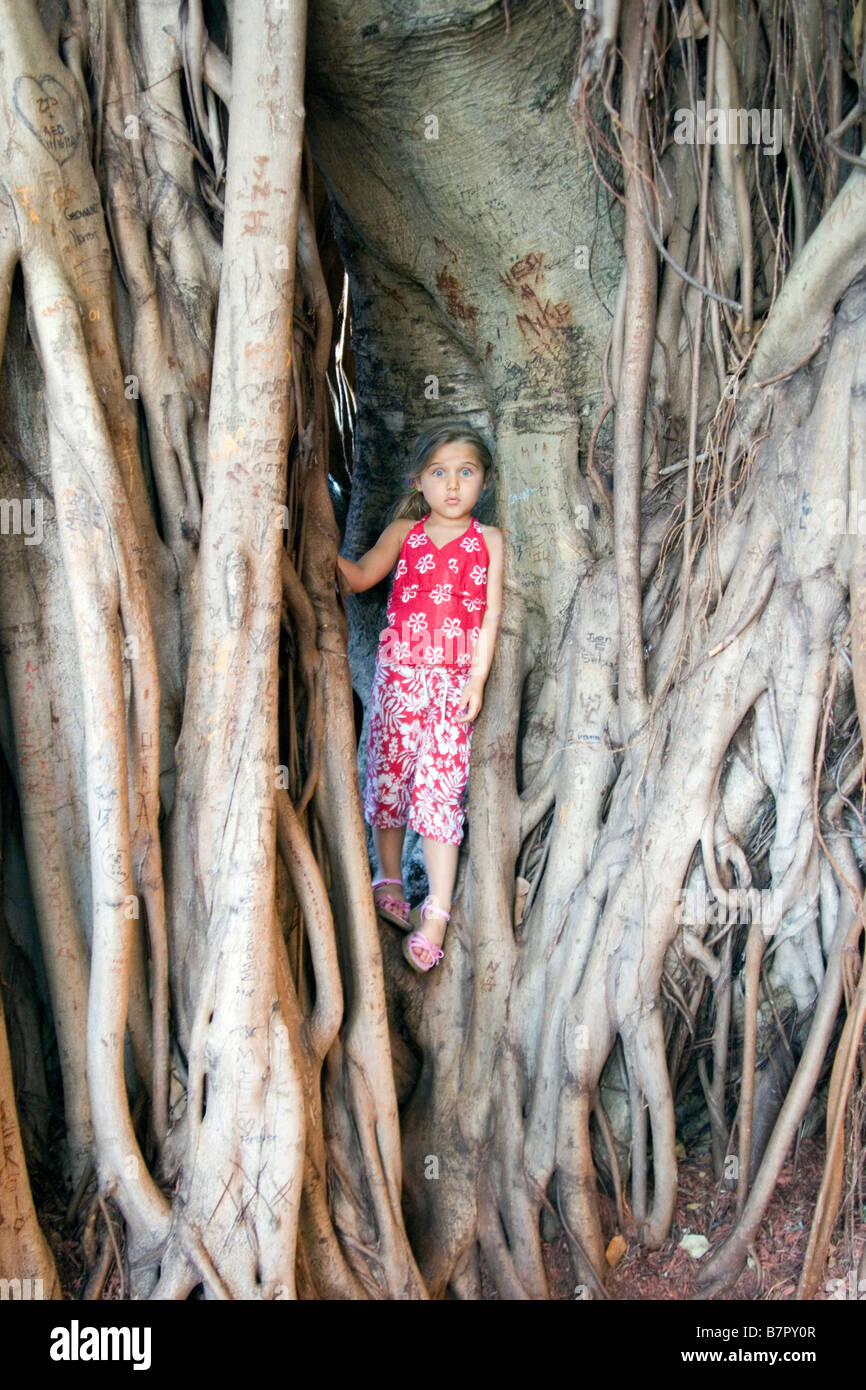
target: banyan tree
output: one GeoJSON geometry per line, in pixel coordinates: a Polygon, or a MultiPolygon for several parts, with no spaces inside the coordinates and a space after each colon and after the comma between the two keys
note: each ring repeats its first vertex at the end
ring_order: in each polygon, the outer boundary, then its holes
{"type": "Polygon", "coordinates": [[[564,1232],[578,1285],[603,1297],[610,1226],[652,1251],[669,1236],[683,1149],[711,1148],[717,1181],[737,1187],[736,1222],[700,1265],[703,1292],[728,1290],[741,1272],[791,1147],[806,1123],[824,1134],[826,1160],[798,1294],[820,1288],[830,1237],[863,1180],[864,703],[866,688],[866,197],[862,7],[837,0],[260,0],[0,0],[0,474],[2,793],[0,1276],[62,1284],[29,1179],[49,1171],[69,1202],[65,1231],[83,1243],[92,1298],[117,1264],[121,1298],[479,1299],[484,1275],[503,1299],[549,1298],[542,1240],[564,1232]],[[474,736],[468,826],[446,959],[428,978],[409,974],[394,930],[375,917],[357,756],[385,590],[351,598],[337,580],[336,551],[357,557],[381,532],[419,429],[455,417],[482,429],[496,450],[490,518],[506,532],[506,598],[496,657],[474,736]]]}

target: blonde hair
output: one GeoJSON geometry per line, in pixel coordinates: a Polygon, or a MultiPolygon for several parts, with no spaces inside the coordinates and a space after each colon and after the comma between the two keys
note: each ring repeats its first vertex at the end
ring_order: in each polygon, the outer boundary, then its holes
{"type": "Polygon", "coordinates": [[[403,518],[419,521],[429,510],[426,500],[414,484],[439,448],[449,443],[464,443],[472,445],[484,474],[484,486],[488,484],[492,466],[492,455],[484,436],[475,428],[458,421],[450,421],[433,426],[424,431],[416,438],[411,451],[410,466],[406,476],[407,487],[394,505],[389,516],[390,521],[403,518]]]}

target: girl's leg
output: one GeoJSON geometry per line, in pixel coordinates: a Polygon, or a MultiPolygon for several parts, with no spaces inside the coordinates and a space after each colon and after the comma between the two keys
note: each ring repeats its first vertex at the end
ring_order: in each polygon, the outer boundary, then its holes
{"type": "MultiPolygon", "coordinates": [[[[389,744],[400,739],[406,703],[412,689],[402,669],[382,666],[377,662],[372,689],[367,754],[367,776],[364,797],[364,816],[372,828],[378,868],[374,878],[395,879],[400,888],[393,884],[382,884],[374,888],[374,898],[380,908],[384,897],[403,901],[401,861],[409,804],[410,784],[389,756],[389,744]],[[383,827],[376,823],[382,820],[391,823],[383,827]]],[[[403,912],[409,910],[387,906],[388,920],[395,920],[391,912],[397,912],[397,925],[409,926],[403,912]]]]}
{"type": "Polygon", "coordinates": [[[386,828],[373,827],[373,837],[379,868],[376,878],[384,877],[395,879],[402,883],[402,851],[406,825],[398,827],[386,828]]]}
{"type": "Polygon", "coordinates": [[[432,902],[425,915],[423,927],[424,934],[434,945],[441,946],[446,932],[447,920],[444,914],[450,911],[457,871],[459,849],[457,845],[444,843],[427,837],[421,837],[432,902]],[[442,908],[442,913],[436,911],[435,907],[442,908]]]}
{"type": "Polygon", "coordinates": [[[469,766],[471,728],[456,719],[466,673],[443,672],[435,676],[435,683],[425,714],[409,823],[421,836],[430,891],[421,924],[421,933],[436,950],[436,954],[426,950],[416,937],[410,937],[406,949],[414,964],[426,969],[435,963],[446,933],[456,878],[460,843],[463,837],[464,814],[462,806],[469,766]],[[442,680],[449,682],[443,696],[442,680]]]}

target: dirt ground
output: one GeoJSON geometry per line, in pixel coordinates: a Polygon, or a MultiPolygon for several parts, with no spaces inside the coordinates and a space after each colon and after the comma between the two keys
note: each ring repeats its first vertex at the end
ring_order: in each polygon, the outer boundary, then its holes
{"type": "MultiPolygon", "coordinates": [[[[611,1300],[693,1300],[701,1297],[694,1283],[701,1262],[679,1246],[684,1234],[706,1235],[711,1247],[718,1245],[733,1225],[736,1193],[719,1188],[713,1177],[710,1155],[679,1164],[679,1191],[675,1219],[670,1238],[659,1251],[648,1253],[632,1242],[610,1273],[607,1288],[611,1300]]],[[[788,1161],[758,1233],[753,1256],[734,1287],[722,1296],[723,1300],[788,1300],[794,1297],[823,1168],[824,1146],[820,1140],[808,1139],[801,1142],[798,1153],[788,1161]]],[[[851,1296],[851,1269],[855,1271],[866,1240],[866,1213],[862,1208],[850,1239],[843,1224],[837,1227],[818,1300],[851,1296]]],[[[561,1301],[575,1298],[576,1283],[566,1238],[561,1235],[553,1244],[544,1246],[545,1263],[554,1298],[561,1301]]]]}
{"type": "MultiPolygon", "coordinates": [[[[648,1253],[631,1241],[610,1274],[606,1288],[612,1301],[693,1300],[700,1297],[694,1281],[700,1264],[679,1245],[684,1234],[704,1234],[714,1247],[734,1224],[735,1193],[719,1187],[713,1177],[710,1155],[680,1163],[678,1204],[670,1238],[659,1251],[648,1253]]],[[[727,1300],[791,1300],[794,1296],[823,1167],[823,1142],[807,1138],[786,1165],[760,1229],[751,1260],[734,1287],[721,1297],[727,1300]]],[[[80,1299],[88,1279],[82,1254],[81,1225],[86,1199],[76,1223],[71,1224],[59,1191],[42,1189],[37,1196],[41,1218],[56,1258],[66,1298],[80,1299]]],[[[839,1221],[818,1299],[852,1297],[852,1276],[866,1244],[866,1210],[860,1208],[858,1221],[839,1221]]],[[[562,1233],[542,1250],[554,1301],[568,1301],[579,1296],[567,1240],[562,1233]]],[[[102,1295],[105,1300],[125,1297],[115,1265],[109,1274],[102,1295]]],[[[483,1276],[484,1298],[492,1301],[499,1298],[488,1279],[483,1276]]],[[[608,1230],[611,1237],[617,1231],[612,1203],[608,1209],[608,1230]]],[[[100,1218],[97,1240],[101,1248],[104,1227],[100,1218]]],[[[89,1242],[92,1260],[98,1253],[91,1234],[89,1242]]],[[[121,1231],[114,1213],[118,1240],[121,1231]]]]}

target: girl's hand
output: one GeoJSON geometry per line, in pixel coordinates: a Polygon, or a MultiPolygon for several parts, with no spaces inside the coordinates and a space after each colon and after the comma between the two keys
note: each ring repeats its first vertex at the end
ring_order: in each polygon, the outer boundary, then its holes
{"type": "Polygon", "coordinates": [[[484,682],[476,677],[472,677],[467,682],[463,690],[458,708],[457,721],[463,723],[473,722],[477,717],[482,707],[484,682]]]}

